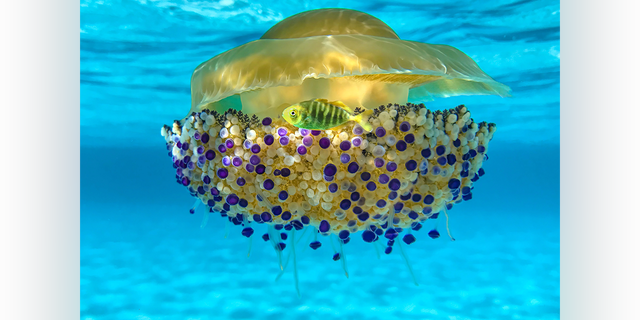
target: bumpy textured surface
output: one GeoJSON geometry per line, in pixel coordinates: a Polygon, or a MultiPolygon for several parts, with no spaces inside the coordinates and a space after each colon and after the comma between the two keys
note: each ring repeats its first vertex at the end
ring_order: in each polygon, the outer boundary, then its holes
{"type": "MultiPolygon", "coordinates": [[[[327,131],[311,131],[294,127],[280,119],[250,117],[234,110],[222,114],[206,111],[192,114],[183,121],[162,128],[178,181],[213,212],[218,212],[235,224],[244,226],[242,233],[249,238],[253,234],[252,223],[263,223],[288,230],[313,226],[322,234],[337,234],[344,244],[352,233],[362,231],[363,241],[373,242],[383,235],[391,241],[405,228],[419,229],[424,220],[435,217],[447,207],[471,198],[472,184],[485,173],[480,166],[487,158],[488,144],[495,131],[495,124],[473,122],[465,106],[441,112],[431,112],[422,105],[381,105],[369,120],[375,130],[367,134],[359,125],[351,123],[327,131]]],[[[407,243],[413,242],[408,233],[403,240],[407,243]]]]}

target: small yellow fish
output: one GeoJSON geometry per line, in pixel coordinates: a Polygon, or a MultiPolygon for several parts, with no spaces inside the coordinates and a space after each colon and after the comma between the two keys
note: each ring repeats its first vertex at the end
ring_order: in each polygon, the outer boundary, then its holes
{"type": "Polygon", "coordinates": [[[334,101],[330,102],[325,99],[315,99],[301,102],[290,106],[284,109],[282,116],[289,123],[299,128],[314,130],[327,130],[344,124],[350,121],[354,121],[360,125],[365,131],[370,132],[373,126],[367,121],[374,111],[369,109],[355,116],[354,111],[340,101],[334,101]]]}

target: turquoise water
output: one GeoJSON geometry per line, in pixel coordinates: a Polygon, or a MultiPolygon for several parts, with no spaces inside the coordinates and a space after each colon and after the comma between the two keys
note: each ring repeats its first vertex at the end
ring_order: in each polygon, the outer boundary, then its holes
{"type": "Polygon", "coordinates": [[[127,1],[81,1],[81,319],[559,319],[559,1],[358,2],[354,1],[224,1],[215,2],[127,1]],[[261,240],[253,242],[251,257],[247,257],[248,243],[237,228],[231,228],[226,239],[224,220],[213,216],[204,230],[200,228],[201,214],[190,215],[188,211],[193,202],[187,191],[176,183],[159,128],[185,115],[190,106],[189,83],[191,72],[200,63],[217,54],[257,38],[277,21],[302,11],[323,7],[343,7],[365,11],[383,20],[403,39],[452,45],[471,56],[487,74],[513,88],[513,98],[481,96],[440,99],[426,103],[432,111],[466,104],[475,120],[497,123],[498,129],[491,144],[490,158],[483,167],[487,173],[476,185],[473,200],[453,207],[450,224],[455,243],[444,236],[434,240],[426,236],[427,227],[414,234],[419,240],[406,249],[421,286],[415,287],[399,253],[377,257],[375,250],[358,239],[345,247],[349,268],[348,280],[327,244],[317,251],[299,249],[301,299],[296,296],[291,271],[275,282],[279,269],[273,249],[261,240]]]}

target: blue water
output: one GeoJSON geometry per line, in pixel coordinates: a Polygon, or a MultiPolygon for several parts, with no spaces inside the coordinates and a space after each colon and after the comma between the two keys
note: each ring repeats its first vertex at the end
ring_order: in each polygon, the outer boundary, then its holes
{"type": "Polygon", "coordinates": [[[81,1],[81,319],[527,319],[559,319],[559,1],[386,1],[114,1],[81,1]],[[378,260],[374,249],[356,240],[346,246],[350,278],[345,277],[339,262],[332,261],[330,246],[298,253],[302,298],[296,296],[291,271],[275,282],[279,270],[273,249],[264,242],[254,240],[251,257],[247,257],[248,241],[233,227],[225,240],[223,219],[212,217],[205,229],[200,228],[201,215],[187,213],[193,201],[186,190],[174,182],[174,171],[167,157],[160,127],[182,117],[190,108],[189,81],[192,70],[200,63],[221,52],[256,39],[276,22],[298,12],[323,7],[343,7],[365,11],[385,21],[402,39],[453,45],[472,57],[487,74],[513,88],[513,98],[482,96],[440,99],[426,104],[432,111],[466,104],[475,120],[493,122],[498,126],[485,167],[486,175],[476,185],[473,200],[457,206],[451,211],[451,230],[457,242],[445,236],[435,240],[426,237],[425,228],[415,234],[419,241],[406,248],[421,286],[414,286],[401,257],[395,252],[378,260]]]}

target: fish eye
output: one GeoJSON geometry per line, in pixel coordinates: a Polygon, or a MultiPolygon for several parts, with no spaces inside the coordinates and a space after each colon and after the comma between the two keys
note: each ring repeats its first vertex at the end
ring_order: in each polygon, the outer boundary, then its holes
{"type": "Polygon", "coordinates": [[[291,110],[290,113],[291,116],[296,116],[296,111],[295,110],[291,110]]]}

